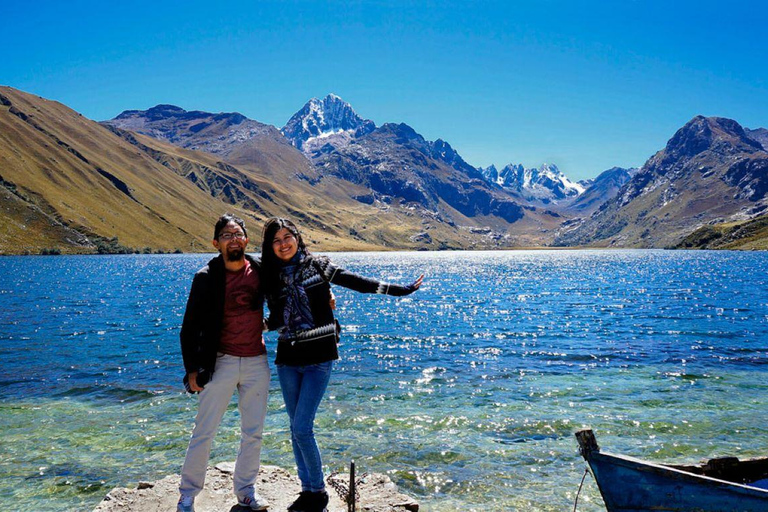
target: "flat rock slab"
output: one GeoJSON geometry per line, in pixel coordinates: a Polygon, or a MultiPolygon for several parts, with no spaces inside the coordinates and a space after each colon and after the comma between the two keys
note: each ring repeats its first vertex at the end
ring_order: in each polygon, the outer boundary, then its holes
{"type": "MultiPolygon", "coordinates": [[[[102,502],[95,508],[93,512],[175,512],[178,497],[179,475],[173,475],[154,482],[140,482],[136,488],[116,488],[109,492],[102,502]]],[[[369,474],[361,480],[357,487],[359,497],[356,503],[356,511],[371,512],[418,512],[419,506],[415,500],[406,495],[399,493],[396,486],[387,475],[369,474]]],[[[234,463],[224,463],[208,469],[204,489],[195,501],[196,512],[247,512],[251,510],[238,506],[233,491],[232,471],[234,463]]],[[[301,490],[298,478],[282,468],[274,466],[261,466],[256,485],[257,492],[270,502],[269,511],[284,511],[296,498],[301,490]]],[[[327,478],[330,502],[327,508],[329,512],[348,512],[348,506],[340,497],[335,488],[341,484],[345,490],[349,482],[349,475],[338,475],[327,478]]]]}

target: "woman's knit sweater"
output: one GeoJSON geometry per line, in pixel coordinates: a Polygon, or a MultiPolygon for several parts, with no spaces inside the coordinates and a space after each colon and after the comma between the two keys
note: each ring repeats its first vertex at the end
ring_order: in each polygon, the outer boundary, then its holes
{"type": "Polygon", "coordinates": [[[357,275],[333,264],[327,257],[309,255],[303,258],[298,265],[289,267],[294,274],[287,280],[284,275],[277,295],[271,293],[268,302],[270,314],[267,324],[270,330],[277,329],[279,333],[276,360],[276,364],[299,366],[314,364],[338,359],[337,341],[340,328],[334,317],[330,302],[330,284],[342,286],[363,293],[375,293],[396,296],[406,295],[414,291],[413,287],[389,284],[357,275]],[[311,313],[313,326],[292,331],[285,325],[284,312],[288,295],[287,282],[303,287],[311,313]]]}

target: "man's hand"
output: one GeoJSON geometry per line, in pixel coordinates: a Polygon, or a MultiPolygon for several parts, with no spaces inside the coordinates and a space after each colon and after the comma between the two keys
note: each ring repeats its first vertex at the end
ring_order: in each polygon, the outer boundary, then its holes
{"type": "Polygon", "coordinates": [[[202,387],[198,386],[197,382],[197,378],[198,372],[192,372],[188,373],[188,379],[190,390],[193,392],[200,392],[204,389],[202,387]]]}
{"type": "Polygon", "coordinates": [[[334,310],[336,309],[336,300],[335,296],[331,290],[330,295],[330,299],[329,304],[331,309],[334,310]]]}

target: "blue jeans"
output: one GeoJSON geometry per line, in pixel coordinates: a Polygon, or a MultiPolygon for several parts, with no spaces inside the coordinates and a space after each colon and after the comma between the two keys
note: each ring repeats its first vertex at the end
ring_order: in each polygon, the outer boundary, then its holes
{"type": "Polygon", "coordinates": [[[297,471],[303,491],[318,492],[325,489],[321,457],[315,440],[313,428],[315,416],[328,384],[332,368],[332,361],[312,365],[300,366],[277,365],[277,371],[287,412],[290,420],[291,438],[294,455],[297,466],[297,471]]]}

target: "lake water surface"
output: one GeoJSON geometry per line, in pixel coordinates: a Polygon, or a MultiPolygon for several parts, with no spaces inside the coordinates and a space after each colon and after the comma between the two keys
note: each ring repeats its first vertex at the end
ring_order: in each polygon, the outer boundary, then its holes
{"type": "MultiPolygon", "coordinates": [[[[334,262],[362,274],[405,284],[425,272],[425,284],[417,294],[403,298],[362,295],[336,287],[338,317],[344,327],[339,361],[317,420],[317,434],[328,472],[343,471],[354,458],[359,471],[387,472],[403,491],[418,498],[424,511],[572,510],[584,469],[572,432],[590,425],[605,449],[662,462],[684,462],[728,454],[743,457],[768,455],[768,253],[657,251],[521,251],[517,252],[332,253],[334,262]]],[[[4,510],[91,510],[113,486],[125,486],[179,472],[193,422],[197,398],[183,394],[178,332],[192,276],[211,255],[164,255],[154,256],[0,257],[0,507],[4,510]]],[[[292,469],[293,461],[278,383],[274,374],[262,461],[292,469]]],[[[234,459],[239,437],[239,419],[233,402],[213,447],[212,462],[234,459]]],[[[604,511],[594,480],[587,476],[579,501],[579,511],[604,511]]],[[[274,357],[274,336],[267,335],[271,362],[274,357]]]]}

